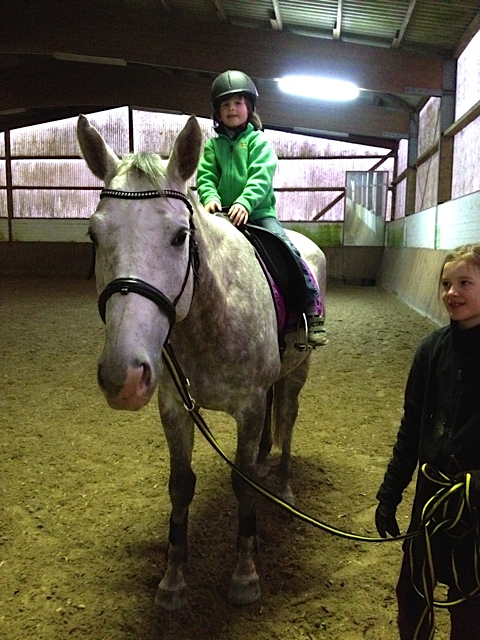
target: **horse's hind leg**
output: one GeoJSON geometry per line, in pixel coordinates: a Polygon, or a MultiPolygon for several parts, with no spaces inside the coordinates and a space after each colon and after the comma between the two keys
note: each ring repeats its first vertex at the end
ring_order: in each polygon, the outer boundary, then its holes
{"type": "Polygon", "coordinates": [[[169,537],[167,551],[167,566],[166,571],[158,587],[155,602],[158,606],[170,611],[181,609],[186,604],[186,586],[183,575],[183,567],[186,563],[188,558],[188,509],[194,495],[196,479],[191,467],[191,461],[193,448],[194,426],[189,415],[183,409],[181,415],[162,412],[162,421],[170,453],[170,468],[169,491],[172,507],[170,519],[169,537]]]}
{"type": "MultiPolygon", "coordinates": [[[[255,565],[255,557],[258,545],[255,504],[255,491],[236,472],[232,470],[232,486],[239,503],[239,525],[237,543],[237,564],[231,580],[229,592],[229,600],[236,605],[245,605],[255,602],[261,595],[260,584],[255,565]]],[[[265,407],[266,395],[258,397],[254,408],[252,405],[237,418],[237,449],[235,461],[236,466],[247,476],[256,479],[256,463],[265,407]]]]}
{"type": "Polygon", "coordinates": [[[306,381],[308,373],[310,355],[297,368],[275,384],[274,391],[273,421],[274,425],[274,444],[281,449],[281,456],[279,468],[279,497],[289,504],[294,505],[294,496],[290,485],[291,467],[291,448],[293,429],[298,414],[299,402],[299,395],[306,381]]]}
{"type": "Polygon", "coordinates": [[[273,445],[272,428],[272,417],[273,395],[273,387],[271,387],[267,393],[267,401],[265,415],[257,460],[257,473],[260,478],[264,478],[269,474],[271,466],[269,462],[269,456],[273,445]]]}

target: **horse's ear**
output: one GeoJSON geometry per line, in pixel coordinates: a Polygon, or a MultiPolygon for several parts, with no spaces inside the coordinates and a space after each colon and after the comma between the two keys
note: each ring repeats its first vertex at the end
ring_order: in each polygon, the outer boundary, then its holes
{"type": "Polygon", "coordinates": [[[119,162],[118,158],[114,151],[110,148],[96,128],[92,126],[84,115],[80,115],[77,124],[77,137],[81,152],[89,168],[95,176],[106,182],[109,176],[113,175],[119,162]]]}
{"type": "Polygon", "coordinates": [[[192,114],[189,118],[185,126],[176,139],[172,153],[171,153],[168,165],[168,172],[181,179],[182,182],[186,182],[194,173],[197,167],[200,155],[200,151],[202,146],[202,133],[197,119],[192,114]]]}

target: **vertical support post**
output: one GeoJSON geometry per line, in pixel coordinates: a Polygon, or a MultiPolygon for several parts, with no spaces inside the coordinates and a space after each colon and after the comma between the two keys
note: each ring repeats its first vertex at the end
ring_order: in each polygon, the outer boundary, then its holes
{"type": "Polygon", "coordinates": [[[4,134],[5,138],[5,152],[6,174],[6,189],[7,211],[8,237],[8,242],[13,241],[13,189],[12,176],[11,161],[11,143],[10,130],[6,130],[4,134]]]}
{"type": "Polygon", "coordinates": [[[129,153],[133,153],[135,152],[134,129],[133,116],[133,112],[131,107],[129,107],[128,110],[128,120],[129,142],[129,153]]]}
{"type": "MultiPolygon", "coordinates": [[[[394,182],[390,188],[391,192],[391,221],[395,220],[397,216],[396,215],[396,211],[397,205],[396,201],[397,195],[397,186],[394,182]]],[[[396,178],[398,174],[398,161],[399,145],[399,141],[396,141],[395,145],[394,156],[393,154],[394,162],[393,173],[393,177],[396,178]]]]}
{"type": "Polygon", "coordinates": [[[437,205],[451,199],[452,193],[453,148],[454,144],[454,136],[445,137],[444,133],[453,123],[455,119],[456,77],[457,61],[453,59],[444,61],[443,87],[440,111],[440,126],[438,176],[437,199],[437,205]]]}
{"type": "Polygon", "coordinates": [[[416,163],[418,156],[419,117],[419,113],[411,113],[409,127],[408,152],[406,179],[406,188],[405,211],[405,216],[415,213],[416,189],[416,175],[417,177],[416,163]]]}

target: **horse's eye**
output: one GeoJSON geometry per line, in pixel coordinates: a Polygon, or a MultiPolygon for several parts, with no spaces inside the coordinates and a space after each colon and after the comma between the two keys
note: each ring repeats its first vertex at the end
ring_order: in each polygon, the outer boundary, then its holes
{"type": "Polygon", "coordinates": [[[175,246],[182,246],[185,242],[188,235],[188,232],[185,230],[181,230],[173,240],[172,245],[175,246]]]}

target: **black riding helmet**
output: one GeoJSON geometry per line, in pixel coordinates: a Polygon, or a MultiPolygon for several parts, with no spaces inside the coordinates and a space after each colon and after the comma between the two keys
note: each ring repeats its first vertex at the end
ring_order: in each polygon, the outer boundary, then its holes
{"type": "Polygon", "coordinates": [[[212,84],[211,93],[211,102],[214,112],[218,110],[222,101],[226,96],[237,93],[246,94],[250,99],[252,103],[252,107],[255,108],[258,92],[255,85],[249,76],[242,72],[237,70],[228,70],[218,75],[212,84]]]}

